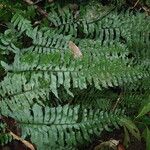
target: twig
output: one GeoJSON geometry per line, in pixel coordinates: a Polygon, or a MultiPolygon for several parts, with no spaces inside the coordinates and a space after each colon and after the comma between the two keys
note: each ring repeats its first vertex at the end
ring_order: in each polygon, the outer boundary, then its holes
{"type": "Polygon", "coordinates": [[[139,0],[137,0],[133,7],[132,8],[132,9],[136,7],[139,2],[139,0]]]}
{"type": "Polygon", "coordinates": [[[37,1],[33,3],[36,4],[42,1],[43,0],[37,0],[37,1]]]}
{"type": "Polygon", "coordinates": [[[9,130],[9,134],[16,140],[20,141],[21,142],[27,147],[32,150],[35,150],[34,146],[32,144],[25,140],[21,138],[9,130]]]}
{"type": "Polygon", "coordinates": [[[137,0],[133,7],[131,8],[134,9],[137,5],[139,3],[139,7],[144,10],[144,11],[148,13],[149,16],[150,14],[150,8],[145,6],[144,6],[138,2],[140,2],[140,0],[139,0],[137,0]]]}
{"type": "Polygon", "coordinates": [[[120,93],[119,97],[118,97],[116,102],[113,107],[112,110],[113,111],[116,109],[121,99],[122,93],[120,93]]]}
{"type": "Polygon", "coordinates": [[[150,8],[147,8],[143,6],[144,7],[142,7],[145,12],[147,12],[148,15],[150,15],[150,8]]]}
{"type": "Polygon", "coordinates": [[[31,0],[23,0],[29,5],[34,5],[36,9],[37,9],[39,13],[43,15],[43,16],[47,18],[48,17],[48,13],[41,8],[37,5],[35,5],[35,3],[31,0]]]}

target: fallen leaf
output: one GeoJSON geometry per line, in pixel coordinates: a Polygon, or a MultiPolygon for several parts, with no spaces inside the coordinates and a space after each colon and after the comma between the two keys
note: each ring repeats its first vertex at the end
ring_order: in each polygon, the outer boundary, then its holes
{"type": "Polygon", "coordinates": [[[111,138],[110,143],[112,143],[112,145],[116,146],[120,143],[118,142],[120,141],[112,139],[111,138]]]}
{"type": "MultiPolygon", "coordinates": [[[[111,139],[111,140],[103,142],[102,142],[98,145],[95,146],[94,150],[100,150],[104,148],[111,148],[115,150],[117,149],[118,150],[117,147],[118,149],[119,141],[117,140],[111,139]]],[[[122,150],[124,150],[123,148],[122,150]]],[[[120,148],[120,150],[121,150],[121,149],[120,148]]]]}
{"type": "Polygon", "coordinates": [[[71,50],[73,54],[74,58],[82,58],[83,56],[80,50],[76,45],[74,45],[76,44],[71,41],[69,41],[69,47],[71,50]]]}

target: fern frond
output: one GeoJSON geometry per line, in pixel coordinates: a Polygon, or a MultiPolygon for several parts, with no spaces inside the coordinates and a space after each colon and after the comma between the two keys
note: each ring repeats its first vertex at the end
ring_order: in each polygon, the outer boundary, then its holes
{"type": "MultiPolygon", "coordinates": [[[[128,11],[119,13],[115,11],[109,14],[109,13],[104,17],[100,19],[97,19],[91,22],[86,20],[78,19],[74,18],[73,14],[72,13],[69,9],[69,8],[62,9],[58,8],[59,9],[53,10],[50,14],[50,18],[49,16],[51,23],[55,26],[49,30],[56,34],[60,34],[71,35],[76,38],[78,33],[82,33],[77,36],[83,38],[84,37],[89,38],[96,39],[100,40],[102,45],[111,44],[109,43],[125,42],[130,45],[132,42],[136,41],[137,35],[139,40],[144,42],[149,43],[149,32],[150,24],[146,21],[150,18],[144,14],[140,14],[140,13],[135,14],[132,12],[128,11]],[[126,41],[121,41],[124,40],[126,41]]],[[[28,35],[32,35],[31,33],[35,34],[36,32],[34,33],[30,31],[34,30],[32,28],[31,22],[24,18],[23,16],[17,14],[13,17],[12,22],[13,24],[21,33],[27,30],[28,35]]]]}
{"type": "Polygon", "coordinates": [[[13,29],[9,29],[5,31],[3,35],[2,33],[0,36],[0,52],[1,50],[3,54],[8,54],[10,51],[16,53],[19,51],[18,47],[16,46],[18,43],[18,36],[13,29]]]}
{"type": "Polygon", "coordinates": [[[32,142],[36,144],[38,148],[39,149],[43,147],[44,146],[51,150],[53,148],[60,149],[56,146],[66,147],[66,146],[75,148],[78,144],[83,144],[83,142],[92,140],[92,135],[98,135],[104,130],[110,131],[112,128],[118,128],[121,123],[120,124],[119,119],[124,116],[122,111],[117,111],[113,113],[103,112],[99,110],[93,111],[95,110],[89,110],[81,108],[83,107],[77,106],[70,106],[66,105],[62,107],[60,106],[53,108],[46,107],[42,107],[34,103],[33,107],[27,109],[15,108],[10,108],[10,111],[7,112],[7,115],[12,117],[15,118],[20,125],[22,129],[22,135],[24,138],[28,136],[32,136],[31,137],[32,142]]]}
{"type": "Polygon", "coordinates": [[[36,29],[35,27],[33,30],[26,34],[32,39],[32,44],[33,44],[32,46],[26,49],[23,50],[25,51],[29,51],[27,52],[31,51],[32,53],[32,51],[40,53],[49,53],[55,51],[62,51],[62,52],[66,50],[68,48],[68,44],[71,38],[70,34],[69,36],[64,36],[60,34],[61,35],[50,33],[51,32],[46,32],[38,31],[37,27],[36,29]]]}
{"type": "Polygon", "coordinates": [[[149,29],[150,25],[148,21],[147,21],[149,17],[144,14],[140,14],[140,13],[135,14],[132,12],[128,11],[119,13],[119,15],[117,11],[114,11],[107,16],[103,18],[103,19],[99,21],[95,21],[94,23],[88,23],[86,29],[88,30],[82,31],[85,33],[86,37],[99,39],[104,41],[106,39],[112,40],[108,38],[110,37],[113,39],[119,39],[122,37],[126,39],[127,41],[132,39],[132,41],[135,40],[135,36],[137,35],[142,37],[147,34],[149,33],[149,29]],[[88,32],[91,31],[93,32],[88,32]],[[143,36],[142,34],[143,32],[143,36]]]}
{"type": "Polygon", "coordinates": [[[32,28],[31,21],[29,21],[29,20],[25,18],[21,15],[17,13],[13,16],[13,17],[11,21],[11,22],[16,29],[17,27],[17,30],[21,33],[28,31],[32,31],[32,28]]]}
{"type": "MultiPolygon", "coordinates": [[[[34,11],[38,8],[40,4],[35,8],[31,6],[28,10],[23,11],[14,15],[8,28],[4,33],[0,34],[0,54],[13,54],[10,61],[5,60],[1,61],[1,65],[6,74],[1,80],[0,85],[0,114],[4,116],[13,118],[18,123],[21,128],[23,138],[27,138],[33,142],[39,150],[50,149],[66,149],[71,150],[75,149],[86,142],[92,141],[93,136],[99,136],[103,130],[111,131],[125,125],[128,129],[128,123],[133,127],[132,131],[138,136],[139,133],[134,126],[131,121],[127,122],[126,116],[124,114],[123,110],[125,110],[127,115],[134,116],[145,99],[148,97],[150,89],[150,34],[149,27],[150,29],[149,17],[143,13],[139,13],[132,10],[119,10],[121,5],[128,2],[124,0],[115,0],[107,1],[101,0],[104,6],[99,1],[88,1],[86,7],[82,5],[74,10],[71,3],[67,6],[61,7],[54,2],[47,6],[43,5],[43,9],[49,10],[47,17],[43,20],[39,14],[34,11]],[[82,58],[74,59],[69,43],[70,41],[76,44],[76,46],[82,54],[82,58]],[[35,15],[36,13],[36,21],[40,19],[40,25],[38,26],[31,23],[35,21],[35,15]],[[116,108],[113,107],[119,98],[116,108]],[[34,14],[30,18],[30,11],[34,14]]],[[[13,140],[4,124],[0,124],[0,144],[4,145],[13,140]]]]}
{"type": "MultiPolygon", "coordinates": [[[[56,16],[56,19],[52,19],[58,23],[54,23],[55,25],[54,29],[52,30],[55,30],[55,26],[59,34],[61,33],[70,34],[74,36],[75,38],[77,33],[81,33],[81,37],[80,35],[78,36],[82,38],[84,37],[89,38],[96,39],[100,40],[102,45],[110,44],[111,43],[124,42],[131,43],[129,42],[134,42],[137,36],[141,37],[139,39],[144,42],[146,37],[147,37],[147,43],[149,43],[149,37],[148,39],[150,25],[147,21],[149,17],[144,14],[140,14],[140,13],[135,14],[132,12],[128,11],[119,13],[115,11],[109,14],[109,13],[104,17],[100,19],[96,19],[93,21],[87,21],[86,17],[86,21],[81,19],[73,20],[73,15],[70,22],[69,17],[65,17],[69,20],[64,23],[64,24],[60,22],[64,19],[61,18],[65,18],[62,14],[61,12],[65,11],[65,9],[61,11],[59,9],[54,11],[52,16],[56,16]],[[121,41],[124,39],[126,41],[121,41]]],[[[71,15],[68,12],[67,15],[71,15]]]]}
{"type": "Polygon", "coordinates": [[[133,68],[132,66],[127,66],[126,61],[125,61],[118,57],[116,58],[110,59],[103,57],[101,58],[93,57],[94,59],[90,57],[89,53],[83,53],[85,57],[81,60],[73,60],[71,54],[66,53],[62,57],[62,53],[58,52],[49,53],[49,54],[29,53],[25,53],[16,55],[13,65],[7,65],[4,63],[2,63],[3,67],[9,72],[5,79],[1,82],[0,87],[1,94],[3,98],[10,97],[17,94],[18,96],[16,100],[18,99],[20,95],[21,95],[27,99],[32,101],[34,98],[39,101],[40,97],[44,96],[48,96],[50,90],[58,99],[59,95],[58,88],[60,88],[62,85],[67,92],[67,93],[73,96],[73,92],[69,89],[74,89],[78,88],[81,90],[86,89],[89,84],[100,90],[111,87],[124,86],[129,83],[131,84],[139,80],[139,79],[149,77],[148,73],[138,66],[133,68]]]}
{"type": "MultiPolygon", "coordinates": [[[[95,28],[96,28],[93,23],[94,23],[99,20],[103,20],[101,19],[106,16],[110,13],[112,9],[114,9],[115,8],[110,9],[110,8],[105,9],[105,14],[102,10],[100,14],[104,13],[103,14],[103,15],[96,17],[94,21],[93,22],[93,18],[90,19],[92,20],[88,20],[89,18],[85,16],[82,16],[82,12],[83,13],[86,11],[85,8],[81,8],[81,10],[79,10],[80,15],[81,14],[80,18],[78,14],[73,14],[73,11],[68,7],[60,8],[59,4],[58,7],[59,8],[51,9],[51,12],[49,14],[49,22],[50,20],[52,30],[56,32],[58,34],[63,34],[67,35],[69,34],[74,36],[72,37],[77,37],[77,33],[91,33],[95,32],[95,28]]],[[[100,12],[100,10],[102,7],[103,6],[96,3],[95,6],[96,7],[98,7],[98,11],[100,12]]]]}
{"type": "MultiPolygon", "coordinates": [[[[82,40],[80,39],[76,39],[79,40],[79,46],[78,46],[82,51],[86,51],[91,53],[93,53],[91,54],[96,53],[96,56],[95,57],[106,57],[107,59],[111,59],[115,58],[113,59],[119,58],[126,59],[127,62],[128,55],[130,54],[130,51],[126,45],[118,43],[110,44],[111,43],[109,40],[109,44],[111,45],[102,46],[102,41],[100,40],[83,39],[82,40]]],[[[94,57],[93,54],[91,57],[94,57]]]]}
{"type": "Polygon", "coordinates": [[[52,9],[50,13],[49,14],[49,20],[52,24],[53,27],[53,24],[56,29],[58,34],[64,33],[67,34],[74,35],[76,38],[77,34],[77,31],[78,21],[76,20],[71,12],[72,11],[68,8],[64,9],[60,9],[60,8],[59,6],[57,10],[52,9]]]}

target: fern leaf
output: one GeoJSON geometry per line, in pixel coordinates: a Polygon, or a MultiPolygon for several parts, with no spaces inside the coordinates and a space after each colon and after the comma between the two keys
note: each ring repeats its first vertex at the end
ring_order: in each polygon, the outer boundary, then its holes
{"type": "Polygon", "coordinates": [[[89,141],[92,139],[91,135],[98,135],[104,130],[110,130],[110,127],[115,126],[113,127],[118,128],[120,118],[123,117],[123,113],[119,111],[116,111],[113,115],[113,113],[102,112],[99,110],[95,110],[97,111],[83,109],[79,106],[74,106],[74,107],[66,105],[62,107],[60,106],[59,106],[55,108],[44,107],[44,108],[36,104],[35,104],[29,109],[11,108],[10,114],[9,111],[7,112],[9,116],[14,117],[20,125],[22,129],[22,137],[31,136],[31,139],[37,146],[39,150],[43,145],[46,145],[50,149],[56,147],[57,149],[61,148],[56,146],[67,147],[65,146],[71,147],[75,147],[79,144],[81,144],[85,141],[89,141]]]}
{"type": "Polygon", "coordinates": [[[82,60],[73,60],[71,55],[66,53],[65,55],[61,56],[62,54],[60,52],[56,52],[45,54],[33,53],[29,52],[29,53],[20,54],[16,55],[14,64],[6,67],[9,73],[1,83],[0,86],[1,94],[4,99],[8,97],[17,96],[15,95],[21,96],[20,95],[33,102],[34,98],[42,104],[39,100],[41,96],[42,97],[48,96],[50,91],[59,99],[59,94],[58,90],[62,85],[69,95],[73,96],[71,89],[79,88],[80,90],[87,89],[88,85],[92,85],[100,90],[111,87],[124,86],[128,84],[136,83],[140,79],[149,77],[149,73],[138,66],[133,68],[132,66],[127,66],[125,61],[119,58],[109,59],[103,57],[99,60],[96,56],[92,61],[88,53],[84,53],[83,56],[84,56],[82,60]],[[30,96],[32,92],[32,97],[30,96]]]}
{"type": "Polygon", "coordinates": [[[12,23],[14,27],[16,27],[19,32],[22,33],[32,29],[32,26],[30,21],[26,19],[21,15],[17,13],[13,16],[13,17],[11,21],[11,23],[12,23]]]}

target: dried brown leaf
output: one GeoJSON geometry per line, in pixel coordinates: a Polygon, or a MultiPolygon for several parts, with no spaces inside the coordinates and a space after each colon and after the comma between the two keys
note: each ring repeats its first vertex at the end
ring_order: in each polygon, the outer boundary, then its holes
{"type": "Polygon", "coordinates": [[[83,56],[80,50],[76,45],[74,45],[76,44],[71,41],[69,41],[69,47],[71,50],[74,57],[75,58],[82,58],[83,56]]]}
{"type": "MultiPolygon", "coordinates": [[[[111,139],[111,140],[103,142],[102,142],[93,149],[96,150],[100,150],[107,147],[107,148],[111,148],[115,150],[119,150],[117,148],[119,144],[119,141],[117,140],[111,139]]],[[[120,148],[120,150],[121,150],[121,149],[120,148]]]]}

